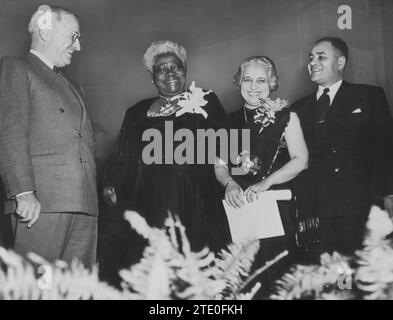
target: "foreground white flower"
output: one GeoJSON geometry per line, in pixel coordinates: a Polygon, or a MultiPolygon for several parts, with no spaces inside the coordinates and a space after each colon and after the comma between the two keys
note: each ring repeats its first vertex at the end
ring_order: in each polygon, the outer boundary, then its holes
{"type": "Polygon", "coordinates": [[[388,235],[393,232],[393,223],[389,216],[387,212],[383,210],[376,206],[372,206],[369,216],[368,221],[366,226],[369,231],[371,238],[382,239],[388,235]]]}

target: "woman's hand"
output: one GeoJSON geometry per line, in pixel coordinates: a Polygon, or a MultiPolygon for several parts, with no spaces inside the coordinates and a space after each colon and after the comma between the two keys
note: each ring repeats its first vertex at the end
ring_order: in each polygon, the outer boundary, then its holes
{"type": "Polygon", "coordinates": [[[109,205],[115,205],[117,202],[117,196],[114,187],[108,186],[109,187],[105,187],[103,191],[103,197],[105,202],[109,205]]]}
{"type": "Polygon", "coordinates": [[[271,181],[267,178],[251,186],[245,191],[245,195],[247,202],[251,203],[258,199],[259,195],[263,192],[269,189],[272,185],[271,181]]]}
{"type": "Polygon", "coordinates": [[[225,191],[225,200],[229,206],[233,207],[234,208],[241,208],[245,203],[242,189],[236,182],[232,180],[227,185],[225,191]]]}

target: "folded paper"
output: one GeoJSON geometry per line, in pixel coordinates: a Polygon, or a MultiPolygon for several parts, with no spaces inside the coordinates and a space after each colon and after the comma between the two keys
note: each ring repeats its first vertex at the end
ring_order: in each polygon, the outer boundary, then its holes
{"type": "Polygon", "coordinates": [[[278,200],[291,200],[292,195],[290,190],[273,190],[261,193],[258,199],[251,203],[246,202],[246,204],[239,209],[231,207],[223,200],[223,204],[227,215],[233,242],[255,239],[263,239],[285,235],[284,230],[277,203],[278,200]]]}

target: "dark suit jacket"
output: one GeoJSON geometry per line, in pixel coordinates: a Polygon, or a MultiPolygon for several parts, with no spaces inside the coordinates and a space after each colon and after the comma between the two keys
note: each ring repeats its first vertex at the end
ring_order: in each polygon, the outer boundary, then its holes
{"type": "Polygon", "coordinates": [[[309,169],[302,174],[296,179],[297,189],[302,191],[298,195],[298,208],[303,216],[333,217],[359,215],[366,215],[374,199],[389,194],[393,194],[393,177],[392,173],[393,157],[393,122],[383,89],[379,87],[349,83],[344,81],[338,91],[326,117],[327,134],[317,147],[314,128],[316,111],[316,93],[300,100],[290,108],[298,114],[308,147],[310,152],[309,169]]]}
{"type": "Polygon", "coordinates": [[[98,214],[98,207],[93,137],[91,123],[86,111],[85,102],[81,93],[74,85],[70,86],[34,55],[28,54],[25,58],[6,57],[0,60],[0,174],[3,181],[6,193],[6,213],[10,213],[15,211],[14,195],[31,190],[35,191],[42,205],[42,212],[82,212],[94,215],[98,214]]]}

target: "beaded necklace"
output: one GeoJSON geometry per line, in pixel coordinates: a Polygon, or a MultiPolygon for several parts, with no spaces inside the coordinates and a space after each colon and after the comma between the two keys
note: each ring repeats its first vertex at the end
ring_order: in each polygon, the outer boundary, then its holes
{"type": "Polygon", "coordinates": [[[184,94],[184,92],[169,98],[160,95],[160,100],[164,102],[164,105],[161,106],[158,112],[150,111],[148,111],[147,116],[150,117],[154,117],[169,116],[178,111],[180,108],[177,103],[182,97],[184,94]]]}

